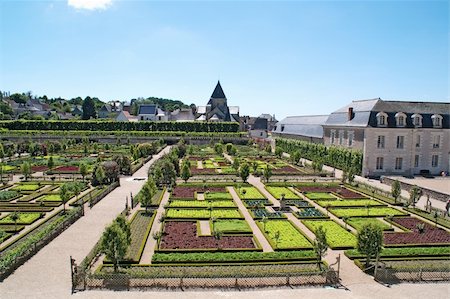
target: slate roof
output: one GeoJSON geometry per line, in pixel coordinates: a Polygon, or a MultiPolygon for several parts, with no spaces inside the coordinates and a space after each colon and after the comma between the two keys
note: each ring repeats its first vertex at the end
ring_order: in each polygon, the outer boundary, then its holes
{"type": "Polygon", "coordinates": [[[139,110],[138,115],[145,114],[155,115],[157,112],[157,105],[153,104],[144,104],[146,105],[141,105],[139,106],[139,110]]]}
{"type": "Polygon", "coordinates": [[[267,130],[268,124],[268,120],[265,118],[260,118],[258,117],[253,124],[251,129],[254,130],[267,130]]]}
{"type": "Polygon", "coordinates": [[[211,96],[211,98],[226,98],[226,97],[221,86],[220,82],[219,80],[211,96]]]}
{"type": "Polygon", "coordinates": [[[377,127],[377,119],[376,115],[380,112],[384,112],[388,115],[387,120],[387,127],[396,127],[396,121],[395,116],[398,112],[402,112],[406,114],[406,124],[405,128],[414,128],[411,116],[416,113],[422,115],[422,128],[433,128],[431,116],[435,114],[439,114],[443,117],[442,128],[449,128],[450,108],[450,103],[422,102],[392,101],[384,101],[379,98],[377,99],[354,101],[332,113],[330,115],[325,124],[327,126],[367,127],[377,127]],[[348,111],[351,106],[353,109],[353,118],[348,121],[348,111]]]}
{"type": "Polygon", "coordinates": [[[287,117],[276,124],[275,128],[272,132],[280,134],[284,134],[304,136],[308,137],[323,138],[323,129],[322,125],[327,121],[328,115],[317,115],[315,116],[293,116],[287,117]]]}

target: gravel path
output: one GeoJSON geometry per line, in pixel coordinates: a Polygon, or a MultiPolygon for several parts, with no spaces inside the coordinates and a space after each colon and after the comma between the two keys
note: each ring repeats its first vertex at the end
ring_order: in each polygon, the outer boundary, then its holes
{"type": "Polygon", "coordinates": [[[229,192],[232,196],[240,211],[251,228],[256,239],[257,239],[263,250],[263,252],[272,252],[274,251],[265,237],[244,205],[242,201],[237,194],[233,187],[227,187],[227,188],[229,192]]]}

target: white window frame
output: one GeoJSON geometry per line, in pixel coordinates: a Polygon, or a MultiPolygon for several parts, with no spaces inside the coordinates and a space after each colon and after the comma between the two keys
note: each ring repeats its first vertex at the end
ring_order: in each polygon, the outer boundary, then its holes
{"type": "Polygon", "coordinates": [[[415,146],[416,148],[420,148],[421,144],[421,135],[416,135],[416,139],[415,146]]]}
{"type": "Polygon", "coordinates": [[[336,131],[335,130],[331,130],[330,133],[330,144],[335,144],[336,135],[336,131]]]}
{"type": "Polygon", "coordinates": [[[395,114],[396,122],[396,126],[399,127],[405,127],[406,125],[406,118],[407,118],[406,114],[402,112],[399,112],[395,114]]]}
{"type": "Polygon", "coordinates": [[[441,138],[440,137],[442,136],[438,135],[433,135],[432,140],[433,143],[432,146],[434,149],[440,148],[440,142],[441,138]]]}
{"type": "Polygon", "coordinates": [[[435,128],[441,128],[442,126],[442,122],[443,118],[442,116],[438,114],[435,114],[431,116],[432,121],[434,129],[435,128]]]}
{"type": "Polygon", "coordinates": [[[415,113],[410,117],[412,118],[414,127],[422,127],[422,115],[415,113]]]}
{"type": "Polygon", "coordinates": [[[340,130],[339,133],[339,145],[343,145],[343,141],[345,133],[343,130],[340,130]]]}
{"type": "Polygon", "coordinates": [[[388,117],[388,115],[384,112],[380,112],[376,114],[377,120],[377,126],[382,127],[386,127],[388,122],[387,123],[388,117]]]}

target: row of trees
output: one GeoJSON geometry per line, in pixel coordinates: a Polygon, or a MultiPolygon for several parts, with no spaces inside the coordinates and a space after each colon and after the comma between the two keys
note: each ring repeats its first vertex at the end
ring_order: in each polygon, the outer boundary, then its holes
{"type": "Polygon", "coordinates": [[[45,131],[49,130],[54,131],[124,131],[173,131],[196,132],[239,132],[239,124],[235,122],[169,122],[157,121],[153,122],[149,121],[141,122],[127,122],[105,121],[56,121],[34,120],[16,120],[12,121],[0,121],[0,128],[4,128],[10,130],[41,130],[45,131]]]}
{"type": "Polygon", "coordinates": [[[320,164],[324,164],[341,169],[346,172],[352,174],[360,174],[362,170],[362,164],[363,156],[361,151],[357,150],[353,150],[332,146],[328,147],[322,144],[317,144],[304,141],[280,138],[276,138],[276,151],[283,151],[295,157],[298,162],[302,157],[320,164]]]}

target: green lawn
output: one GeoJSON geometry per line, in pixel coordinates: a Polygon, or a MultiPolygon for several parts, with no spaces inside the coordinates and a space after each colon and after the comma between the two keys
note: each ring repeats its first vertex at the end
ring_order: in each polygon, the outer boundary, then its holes
{"type": "Polygon", "coordinates": [[[277,199],[281,199],[283,194],[285,199],[300,199],[300,197],[296,194],[286,187],[280,187],[266,186],[266,189],[277,199]]]}
{"type": "Polygon", "coordinates": [[[382,217],[392,215],[394,216],[407,215],[407,213],[401,211],[390,207],[372,207],[368,208],[332,208],[328,210],[335,215],[340,218],[345,217],[382,217]]]}
{"type": "Polygon", "coordinates": [[[214,229],[223,233],[252,233],[252,231],[250,227],[246,221],[244,220],[216,220],[214,224],[214,229]]]}
{"type": "MultiPolygon", "coordinates": [[[[19,217],[17,221],[17,224],[22,224],[27,225],[32,223],[41,217],[41,213],[32,212],[26,213],[28,212],[21,212],[17,214],[19,217]]],[[[6,216],[1,219],[0,218],[0,223],[3,224],[14,224],[14,222],[11,218],[11,213],[6,216]]]]}
{"type": "Polygon", "coordinates": [[[238,188],[234,188],[241,199],[265,199],[264,195],[261,194],[257,188],[253,187],[241,187],[240,189],[238,188]]]}
{"type": "Polygon", "coordinates": [[[321,225],[326,233],[327,240],[327,244],[332,248],[352,248],[356,247],[357,241],[356,236],[346,230],[334,221],[330,220],[305,220],[301,221],[312,231],[315,232],[321,225]]]}
{"type": "Polygon", "coordinates": [[[307,192],[309,193],[305,193],[305,196],[310,199],[314,200],[323,199],[336,199],[336,197],[335,197],[329,193],[317,192],[307,192]]]}
{"type": "Polygon", "coordinates": [[[210,211],[206,209],[182,209],[168,208],[166,214],[167,218],[178,218],[201,219],[207,219],[211,217],[220,218],[243,218],[237,209],[213,209],[210,216],[210,211]]]}
{"type": "Polygon", "coordinates": [[[385,204],[373,199],[347,199],[345,200],[317,200],[316,203],[325,208],[328,204],[330,207],[364,207],[368,205],[369,206],[384,206],[385,204]]]}
{"type": "Polygon", "coordinates": [[[379,220],[375,218],[355,218],[353,217],[346,220],[347,223],[358,231],[361,230],[364,225],[368,224],[372,224],[377,225],[383,229],[384,230],[389,230],[391,229],[390,225],[379,220]]]}
{"type": "Polygon", "coordinates": [[[274,249],[297,249],[312,248],[312,244],[310,242],[290,221],[286,220],[268,220],[265,224],[261,221],[257,221],[257,224],[268,240],[271,245],[274,249]],[[279,238],[277,243],[276,235],[279,231],[279,238]]]}

